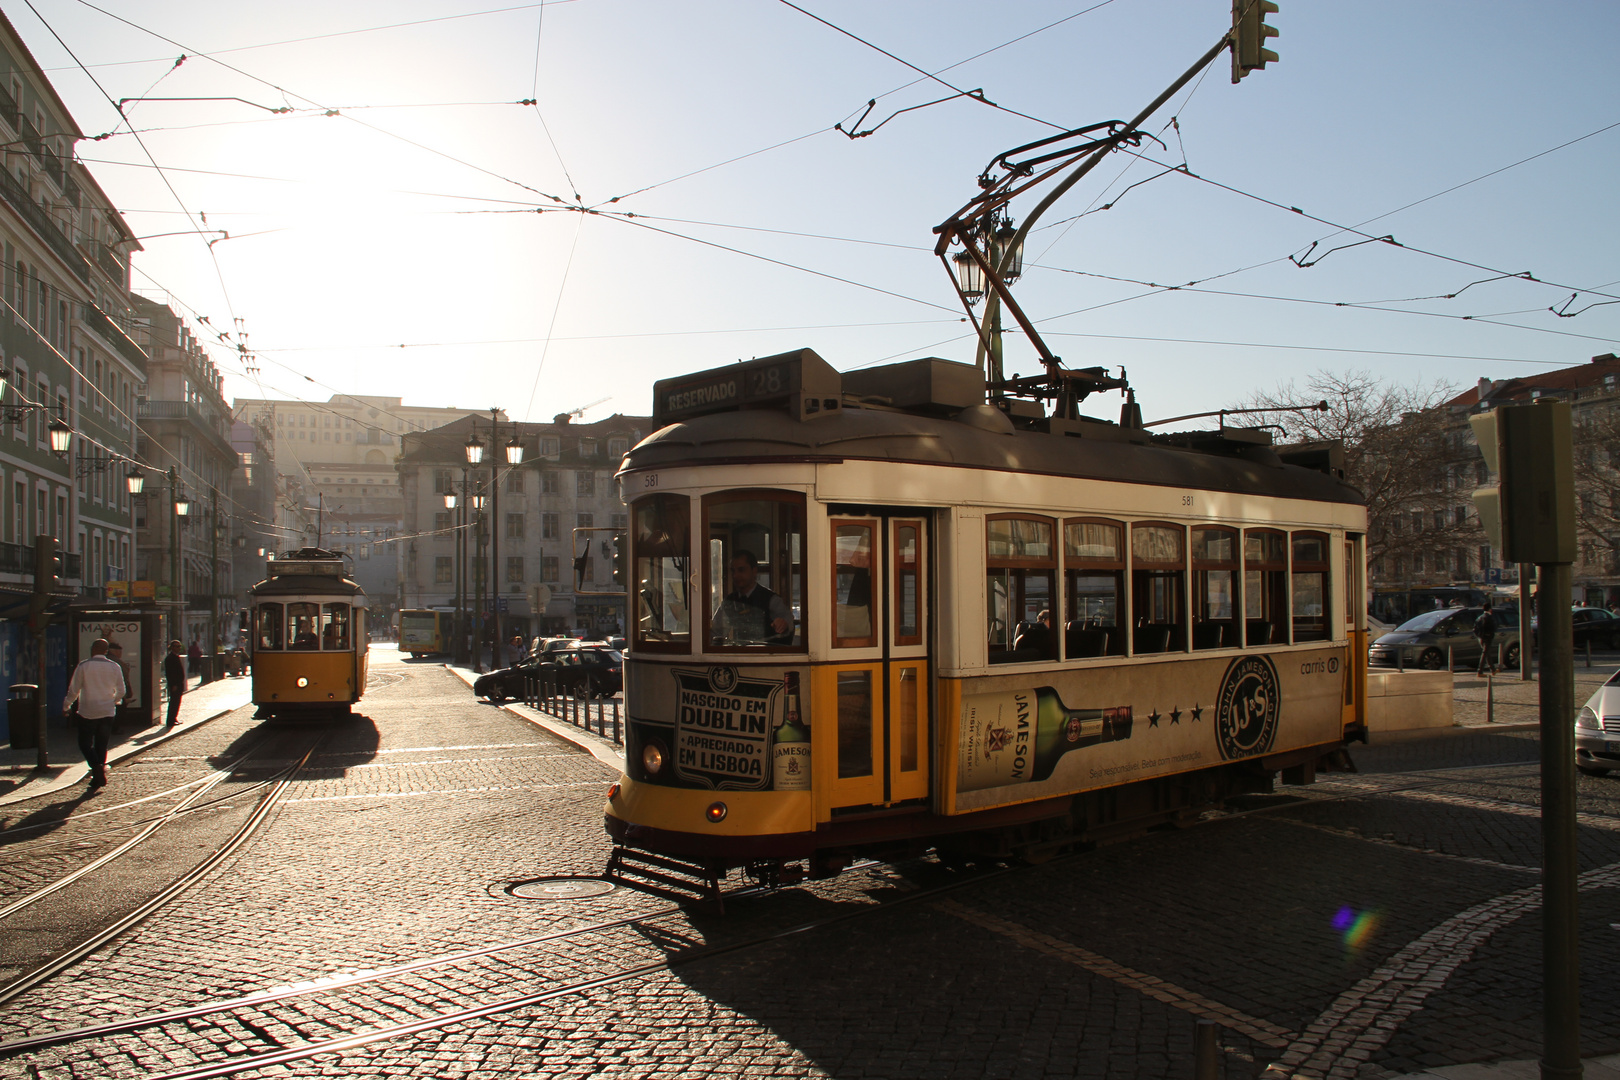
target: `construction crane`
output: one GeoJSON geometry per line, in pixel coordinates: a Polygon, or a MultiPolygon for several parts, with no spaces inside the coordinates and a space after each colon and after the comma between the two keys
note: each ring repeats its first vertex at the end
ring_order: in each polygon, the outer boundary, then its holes
{"type": "Polygon", "coordinates": [[[587,404],[559,414],[554,418],[554,422],[566,422],[564,418],[573,419],[581,418],[586,411],[610,400],[612,396],[602,398],[587,404]]]}

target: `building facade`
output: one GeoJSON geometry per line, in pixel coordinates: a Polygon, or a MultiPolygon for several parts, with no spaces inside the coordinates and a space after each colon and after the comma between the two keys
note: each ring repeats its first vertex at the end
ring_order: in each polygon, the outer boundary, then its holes
{"type": "Polygon", "coordinates": [[[1369,522],[1369,579],[1375,592],[1467,583],[1489,589],[1519,585],[1519,567],[1505,562],[1485,534],[1471,501],[1472,492],[1490,479],[1468,418],[1501,405],[1548,399],[1569,402],[1573,413],[1578,544],[1572,601],[1606,607],[1620,603],[1620,357],[1605,353],[1584,364],[1507,380],[1483,379],[1434,410],[1405,417],[1400,441],[1420,447],[1427,465],[1408,485],[1403,499],[1369,522]]]}
{"type": "Polygon", "coordinates": [[[0,343],[6,375],[3,405],[7,406],[0,438],[0,592],[27,591],[32,581],[31,549],[38,535],[54,536],[64,550],[68,585],[81,602],[103,602],[105,582],[125,579],[133,558],[132,505],[124,478],[136,453],[135,402],[146,379],[146,356],[130,335],[129,256],[138,247],[129,228],[73,152],[83,135],[9,22],[0,14],[0,238],[4,259],[0,343]],[[67,453],[52,453],[49,429],[53,422],[73,430],[67,453]]]}
{"type": "Polygon", "coordinates": [[[151,466],[136,511],[138,546],[135,560],[136,580],[155,582],[158,598],[178,605],[172,633],[186,643],[198,642],[206,653],[231,635],[237,603],[230,551],[242,517],[231,502],[230,487],[240,460],[230,440],[232,417],[222,395],[222,377],[197,340],[168,306],[137,296],[135,335],[148,355],[147,396],[137,402],[140,459],[151,466]],[[189,512],[178,514],[173,508],[183,501],[189,512]]]}
{"type": "Polygon", "coordinates": [[[583,630],[593,634],[621,633],[626,625],[625,597],[612,580],[612,534],[627,529],[628,513],[613,476],[627,450],[651,430],[650,417],[615,415],[595,423],[575,423],[562,414],[551,423],[498,424],[493,441],[489,418],[470,416],[430,431],[407,435],[398,466],[405,511],[405,530],[397,545],[402,607],[456,610],[459,583],[465,610],[477,613],[476,582],[485,581],[484,623],[494,640],[583,630]],[[462,509],[447,509],[445,494],[485,494],[485,509],[463,525],[462,509]],[[484,464],[469,468],[464,447],[474,437],[485,444],[484,464]],[[524,450],[520,465],[507,466],[504,448],[514,437],[524,450]],[[468,541],[465,555],[459,550],[458,537],[468,541]]]}

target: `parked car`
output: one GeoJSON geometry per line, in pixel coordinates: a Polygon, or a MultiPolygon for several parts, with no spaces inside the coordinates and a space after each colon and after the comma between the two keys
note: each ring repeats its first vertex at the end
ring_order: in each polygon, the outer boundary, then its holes
{"type": "Polygon", "coordinates": [[[526,677],[540,669],[542,661],[539,657],[531,656],[514,665],[487,673],[476,679],[473,685],[473,691],[476,696],[498,703],[507,699],[521,697],[526,677]]]}
{"type": "Polygon", "coordinates": [[[1579,607],[1572,610],[1573,639],[1575,648],[1584,649],[1589,643],[1592,648],[1614,649],[1620,648],[1620,618],[1601,608],[1579,607]]]}
{"type": "Polygon", "coordinates": [[[1616,672],[1588,700],[1577,717],[1575,737],[1577,770],[1588,775],[1604,776],[1612,769],[1620,769],[1620,672],[1616,672]]]}
{"type": "Polygon", "coordinates": [[[569,694],[583,692],[592,696],[610,696],[622,689],[623,663],[621,654],[604,647],[578,647],[559,650],[550,654],[529,657],[515,665],[488,673],[478,678],[473,685],[474,694],[494,702],[521,697],[529,676],[551,674],[555,679],[558,692],[569,694]]]}
{"type": "MultiPolygon", "coordinates": [[[[1380,638],[1369,647],[1369,665],[1375,667],[1409,667],[1436,670],[1445,669],[1449,650],[1453,666],[1477,667],[1480,659],[1480,644],[1473,634],[1473,624],[1483,609],[1478,606],[1429,611],[1410,619],[1380,638]]],[[[1501,667],[1517,668],[1520,653],[1518,612],[1512,608],[1494,612],[1497,623],[1496,645],[1499,651],[1501,667]]]]}

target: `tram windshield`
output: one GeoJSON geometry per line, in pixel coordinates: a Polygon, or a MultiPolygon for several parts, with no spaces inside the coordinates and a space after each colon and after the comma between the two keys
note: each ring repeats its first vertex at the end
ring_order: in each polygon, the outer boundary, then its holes
{"type": "Polygon", "coordinates": [[[349,651],[353,646],[358,612],[345,602],[298,602],[288,603],[262,602],[257,605],[255,620],[255,649],[261,651],[349,651]]]}
{"type": "Polygon", "coordinates": [[[350,617],[350,606],[345,603],[327,603],[323,615],[322,648],[328,651],[343,651],[352,648],[350,617]]]}
{"type": "Polygon", "coordinates": [[[705,564],[710,646],[793,649],[803,649],[804,519],[803,496],[796,493],[753,492],[712,495],[704,499],[708,548],[705,564]]]}
{"type": "Polygon", "coordinates": [[[319,648],[319,626],[321,604],[312,602],[297,602],[287,604],[287,649],[297,651],[313,651],[319,648]]]}

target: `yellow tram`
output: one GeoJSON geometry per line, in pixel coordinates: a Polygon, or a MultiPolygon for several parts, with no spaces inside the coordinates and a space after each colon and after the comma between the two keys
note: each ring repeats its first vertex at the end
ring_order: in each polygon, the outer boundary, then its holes
{"type": "Polygon", "coordinates": [[[266,579],[252,586],[252,694],[260,717],[344,717],[363,695],[367,678],[368,648],[366,597],[360,586],[346,576],[342,555],[322,549],[307,547],[268,561],[266,579]]]}
{"type": "Polygon", "coordinates": [[[1346,742],[1365,737],[1364,498],[1342,479],[1333,447],[1277,447],[1263,428],[1153,434],[1129,398],[1118,423],[1078,414],[1087,393],[1123,386],[1099,371],[1062,372],[1063,392],[1050,415],[1042,400],[987,398],[982,370],[933,358],[840,374],[809,349],[658,382],[653,433],[630,451],[618,475],[631,510],[631,635],[626,665],[627,771],[609,792],[604,822],[616,845],[610,871],[664,879],[680,871],[713,885],[725,869],[746,865],[761,881],[835,873],[857,856],[1044,857],[1067,846],[1190,819],[1230,794],[1313,780],[1316,770],[1347,765],[1346,742]]]}

